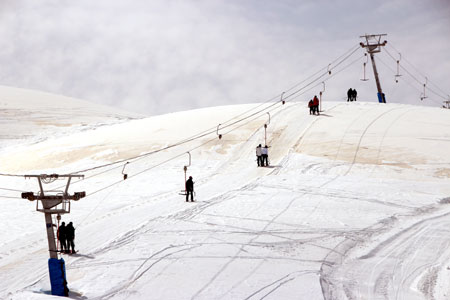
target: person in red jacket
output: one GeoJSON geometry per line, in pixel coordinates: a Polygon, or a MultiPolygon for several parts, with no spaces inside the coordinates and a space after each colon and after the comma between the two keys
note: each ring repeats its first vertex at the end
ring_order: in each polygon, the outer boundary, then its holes
{"type": "Polygon", "coordinates": [[[313,99],[313,108],[314,106],[313,112],[317,112],[318,116],[319,114],[319,100],[316,94],[313,99]]]}

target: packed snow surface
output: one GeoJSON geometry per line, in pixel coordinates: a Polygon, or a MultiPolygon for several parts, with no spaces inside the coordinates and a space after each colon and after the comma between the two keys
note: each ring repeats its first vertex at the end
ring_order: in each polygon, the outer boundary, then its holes
{"type": "MultiPolygon", "coordinates": [[[[64,256],[71,299],[448,299],[450,295],[450,110],[407,105],[324,101],[321,116],[310,115],[305,103],[254,104],[208,108],[144,118],[106,110],[85,102],[69,101],[78,113],[71,114],[55,96],[40,95],[45,100],[45,106],[33,102],[33,93],[15,91],[22,96],[19,108],[13,107],[15,96],[9,89],[0,89],[0,113],[10,119],[1,123],[0,174],[67,174],[114,162],[120,163],[82,172],[86,179],[72,182],[69,192],[86,191],[87,197],[71,204],[71,212],[62,216],[62,222],[74,221],[78,254],[64,256]],[[271,167],[257,167],[254,148],[265,139],[265,125],[271,167]],[[184,166],[188,166],[186,175],[194,177],[196,198],[194,203],[187,203],[180,191],[184,189],[184,166]],[[201,137],[185,141],[202,132],[201,137]],[[65,130],[56,130],[62,123],[65,130]],[[45,126],[35,120],[44,120],[45,126]]],[[[38,181],[21,177],[0,176],[0,299],[52,299],[47,264],[48,252],[44,215],[36,210],[36,203],[19,198],[21,191],[38,191],[38,181]]],[[[64,181],[59,180],[44,186],[50,190],[63,190],[64,181]]]]}

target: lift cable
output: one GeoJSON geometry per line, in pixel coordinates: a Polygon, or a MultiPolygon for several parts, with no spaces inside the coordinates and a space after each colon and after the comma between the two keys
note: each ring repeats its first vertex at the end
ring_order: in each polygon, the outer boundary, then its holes
{"type": "MultiPolygon", "coordinates": [[[[400,65],[400,68],[404,70],[405,72],[417,82],[421,85],[425,84],[421,81],[415,76],[406,68],[402,65],[400,65]]],[[[448,98],[440,94],[433,89],[428,86],[426,86],[426,90],[427,89],[437,96],[445,100],[449,99],[448,98]]],[[[386,48],[385,51],[390,57],[396,61],[396,60],[392,55],[386,48]]],[[[424,76],[428,81],[428,77],[424,76]]],[[[423,74],[418,73],[421,75],[423,74]]],[[[406,59],[405,60],[406,62],[406,59]]]]}
{"type": "MultiPolygon", "coordinates": [[[[412,83],[405,77],[401,78],[403,79],[397,79],[403,81],[407,84],[412,88],[416,90],[418,93],[422,93],[422,92],[417,86],[412,83]]],[[[394,74],[396,74],[396,71],[395,71],[380,57],[378,57],[378,60],[387,68],[394,74]]],[[[430,98],[430,100],[439,105],[441,105],[439,102],[432,98],[430,98]]]]}
{"type": "MultiPolygon", "coordinates": [[[[141,158],[184,144],[190,142],[199,138],[204,137],[215,132],[215,128],[211,128],[200,133],[163,148],[153,151],[132,157],[131,157],[114,162],[106,164],[100,165],[90,168],[70,173],[70,174],[74,174],[87,172],[93,170],[123,163],[129,161],[135,161],[141,158]]],[[[333,69],[337,67],[341,64],[357,51],[360,48],[355,48],[352,52],[334,66],[331,69],[327,68],[327,72],[312,81],[305,86],[287,96],[286,98],[291,97],[310,85],[319,80],[326,74],[333,69]]],[[[278,101],[269,106],[238,120],[229,124],[222,126],[222,129],[229,127],[253,116],[266,110],[279,103],[278,101]]],[[[7,174],[0,173],[0,176],[11,176],[22,177],[25,175],[7,174]]],[[[235,116],[226,122],[228,122],[236,118],[235,116]]],[[[269,101],[274,99],[273,97],[269,101]]],[[[331,64],[327,65],[330,66],[331,64]]]]}
{"type": "Polygon", "coordinates": [[[328,66],[333,64],[345,56],[350,52],[352,52],[360,48],[360,45],[358,44],[355,46],[353,46],[342,55],[337,58],[325,67],[322,68],[313,74],[306,78],[300,82],[294,85],[290,88],[284,91],[287,92],[288,92],[299,86],[311,78],[328,69],[328,66]]]}
{"type": "Polygon", "coordinates": [[[20,190],[19,190],[7,188],[0,187],[0,190],[3,190],[17,192],[24,192],[26,191],[20,190]]]}
{"type": "MultiPolygon", "coordinates": [[[[325,82],[329,80],[338,74],[345,70],[365,57],[364,55],[361,56],[351,62],[341,69],[335,72],[327,78],[322,81],[325,82]]],[[[306,90],[299,94],[297,94],[290,100],[293,100],[313,89],[322,84],[322,82],[318,82],[320,83],[317,83],[306,90]]],[[[296,100],[295,102],[297,102],[296,100]]]]}
{"type": "Polygon", "coordinates": [[[0,200],[1,198],[14,199],[23,199],[20,197],[12,196],[0,195],[0,200]]]}
{"type": "MultiPolygon", "coordinates": [[[[122,167],[122,165],[118,165],[104,171],[88,176],[83,179],[77,180],[71,183],[73,185],[81,181],[84,181],[91,178],[108,172],[122,167]]],[[[136,176],[142,173],[152,169],[186,154],[186,149],[184,152],[158,164],[136,174],[127,177],[130,178],[136,176]]],[[[237,129],[242,127],[255,120],[261,117],[263,115],[254,115],[253,118],[244,123],[232,128],[224,133],[224,135],[228,134],[237,129]]],[[[216,137],[215,137],[205,142],[200,145],[190,149],[187,152],[191,152],[200,147],[217,139],[216,137]]],[[[109,188],[123,181],[122,179],[119,181],[115,182],[96,191],[94,193],[96,193],[109,188]]],[[[273,111],[280,108],[280,106],[276,107],[276,106],[269,109],[269,113],[273,111]]],[[[90,193],[89,196],[93,194],[93,193],[90,193]]],[[[60,188],[64,186],[58,187],[60,188]]]]}
{"type": "Polygon", "coordinates": [[[0,173],[0,176],[15,177],[22,177],[25,175],[11,174],[0,173]]]}
{"type": "MultiPolygon", "coordinates": [[[[139,159],[168,149],[190,142],[194,140],[208,135],[214,132],[216,128],[212,128],[204,131],[200,134],[195,135],[163,148],[153,151],[136,156],[114,162],[83,170],[71,173],[72,174],[83,173],[94,169],[101,168],[112,165],[119,164],[129,161],[133,161],[134,162],[139,159]]],[[[253,116],[270,108],[278,103],[278,101],[267,107],[238,120],[229,124],[225,124],[237,118],[236,116],[221,124],[223,129],[233,125],[253,116]]],[[[351,53],[347,55],[348,51],[332,62],[336,62],[340,58],[347,54],[343,59],[330,69],[331,70],[336,68],[355,53],[355,52],[361,48],[357,47],[353,47],[350,49],[351,53]]],[[[290,97],[294,95],[299,91],[310,85],[321,78],[329,72],[327,71],[304,87],[300,89],[285,97],[284,99],[288,99],[290,97]]],[[[272,101],[279,96],[276,96],[257,106],[259,107],[265,104],[270,101],[272,101]]],[[[238,115],[241,116],[246,113],[254,110],[254,108],[238,115]]]]}
{"type": "MultiPolygon", "coordinates": [[[[138,172],[138,173],[130,175],[129,176],[128,178],[130,179],[150,170],[158,167],[169,162],[178,158],[185,155],[186,151],[183,150],[183,152],[163,161],[157,164],[138,172]]],[[[121,180],[114,182],[91,193],[87,196],[91,196],[97,193],[107,189],[123,182],[125,181],[121,179],[121,180]]],[[[210,139],[203,143],[195,147],[190,149],[189,152],[190,152],[211,142],[217,140],[216,136],[212,139],[210,139]]]]}
{"type": "Polygon", "coordinates": [[[341,61],[331,68],[330,68],[324,73],[323,73],[315,79],[301,88],[293,92],[284,98],[287,99],[295,95],[309,86],[313,84],[317,81],[321,81],[319,82],[326,81],[321,78],[328,74],[331,76],[329,73],[330,71],[335,69],[336,68],[349,58],[357,51],[361,48],[359,47],[357,48],[356,48],[349,54],[343,59],[341,61]]]}
{"type": "MultiPolygon", "coordinates": [[[[407,63],[418,73],[423,77],[425,78],[429,78],[428,76],[423,73],[408,60],[402,57],[402,61],[403,60],[407,63]]],[[[445,95],[449,94],[449,93],[441,89],[437,84],[430,80],[428,80],[428,83],[430,83],[436,87],[438,89],[445,95]]],[[[392,49],[398,53],[400,53],[394,46],[390,41],[388,44],[392,49]]]]}
{"type": "MultiPolygon", "coordinates": [[[[97,166],[74,172],[70,173],[71,174],[84,173],[93,170],[109,166],[123,163],[129,161],[131,163],[141,158],[167,150],[198,139],[209,135],[216,132],[215,128],[213,131],[206,132],[202,134],[189,138],[180,141],[165,147],[152,151],[132,157],[124,159],[114,162],[97,166]]],[[[276,102],[263,109],[253,113],[246,117],[233,122],[221,127],[224,129],[229,127],[266,110],[271,107],[280,103],[276,102]]]]}
{"type": "MultiPolygon", "coordinates": [[[[96,169],[106,167],[111,165],[120,164],[129,161],[134,161],[141,158],[178,146],[208,135],[216,131],[214,130],[210,130],[208,131],[204,131],[204,133],[196,135],[176,143],[160,149],[146,153],[133,157],[102,165],[78,171],[72,173],[70,174],[84,173],[96,169]]],[[[266,110],[279,103],[278,101],[273,103],[267,107],[262,109],[247,116],[224,126],[221,128],[224,129],[242,121],[266,110]]],[[[341,63],[347,59],[356,52],[360,48],[356,48],[335,66],[331,69],[338,67],[341,63]]],[[[300,89],[285,97],[284,100],[296,94],[301,90],[306,87],[300,89]]],[[[328,73],[325,73],[305,86],[307,87],[328,73]]]]}
{"type": "MultiPolygon", "coordinates": [[[[132,178],[140,175],[151,170],[167,163],[180,157],[185,155],[186,153],[186,149],[184,149],[183,152],[163,161],[143,170],[136,173],[128,176],[128,178],[132,178]]],[[[112,187],[125,181],[121,179],[122,180],[119,180],[92,192],[87,195],[87,197],[92,196],[92,195],[112,187]]],[[[213,138],[208,140],[199,145],[196,146],[188,150],[187,152],[192,152],[197,149],[207,144],[217,140],[216,136],[213,138]]],[[[232,128],[224,133],[225,135],[255,120],[261,116],[254,116],[254,118],[250,120],[249,120],[245,123],[233,128],[232,128]]],[[[272,111],[276,109],[280,107],[273,107],[269,110],[272,111]]]]}
{"type": "MultiPolygon", "coordinates": [[[[73,182],[72,181],[72,185],[77,183],[81,181],[86,181],[86,180],[97,176],[111,171],[123,167],[123,165],[121,164],[108,169],[89,176],[85,176],[84,179],[79,179],[73,182]]],[[[260,117],[258,114],[260,113],[264,113],[268,109],[266,108],[264,109],[259,111],[251,115],[251,116],[255,117],[253,119],[248,122],[247,122],[243,124],[224,133],[227,134],[242,126],[247,124],[251,121],[260,117]]],[[[235,122],[233,123],[221,128],[222,129],[230,127],[230,126],[238,123],[239,122],[235,122]]],[[[166,148],[168,147],[160,149],[153,151],[156,152],[161,152],[168,149],[166,148]]],[[[145,157],[141,157],[136,159],[131,163],[134,163],[145,157]]],[[[274,107],[277,103],[278,105],[280,103],[278,102],[271,104],[270,107],[274,107]]],[[[278,107],[273,108],[269,109],[269,111],[271,111],[278,107]]],[[[206,135],[202,135],[202,136],[195,138],[197,139],[206,135]]],[[[59,186],[61,187],[56,187],[58,188],[56,189],[61,188],[65,186],[59,186]]],[[[216,138],[211,139],[215,141],[216,138]]],[[[148,155],[152,154],[154,153],[148,153],[148,155]]],[[[124,160],[120,162],[122,163],[126,160],[124,160]]],[[[191,149],[194,150],[198,147],[191,149]]],[[[243,120],[239,120],[240,123],[243,120]]],[[[212,133],[207,133],[210,134],[212,133]]]]}

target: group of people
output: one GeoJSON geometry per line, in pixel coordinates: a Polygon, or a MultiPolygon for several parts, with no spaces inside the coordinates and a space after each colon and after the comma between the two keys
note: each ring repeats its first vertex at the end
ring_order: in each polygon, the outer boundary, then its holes
{"type": "Polygon", "coordinates": [[[347,96],[348,96],[347,102],[352,101],[356,101],[357,99],[357,93],[356,89],[354,89],[350,88],[347,92],[347,96]]]}
{"type": "Polygon", "coordinates": [[[310,110],[310,114],[314,114],[315,116],[316,112],[318,116],[319,114],[319,100],[316,94],[314,97],[314,98],[309,101],[308,106],[310,110]]]}
{"type": "Polygon", "coordinates": [[[259,144],[256,148],[257,163],[258,167],[262,167],[269,166],[268,155],[268,147],[266,144],[263,148],[261,144],[259,144]]]}
{"type": "Polygon", "coordinates": [[[60,251],[63,253],[76,253],[74,245],[75,231],[75,227],[74,229],[73,224],[71,221],[66,227],[65,222],[62,222],[61,226],[59,226],[57,234],[58,239],[60,243],[60,251]]]}

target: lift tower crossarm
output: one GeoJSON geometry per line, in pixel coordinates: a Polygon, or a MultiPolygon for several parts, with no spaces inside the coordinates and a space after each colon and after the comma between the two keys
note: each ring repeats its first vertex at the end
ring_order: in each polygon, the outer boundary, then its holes
{"type": "Polygon", "coordinates": [[[378,98],[380,103],[386,103],[385,96],[382,91],[381,85],[378,74],[375,62],[374,55],[376,53],[380,52],[382,47],[386,45],[388,41],[385,41],[381,43],[381,38],[382,36],[386,36],[388,34],[379,34],[367,35],[367,34],[363,36],[360,36],[360,38],[364,38],[366,39],[366,43],[365,45],[362,41],[360,44],[361,47],[366,49],[367,53],[369,53],[371,60],[378,92],[378,98]]]}
{"type": "Polygon", "coordinates": [[[76,192],[72,195],[68,194],[69,186],[72,178],[84,178],[84,175],[76,175],[43,174],[39,175],[25,175],[24,178],[37,178],[39,186],[40,192],[36,194],[32,192],[26,192],[21,195],[23,199],[28,199],[29,201],[33,201],[37,200],[36,206],[36,210],[45,214],[46,225],[48,241],[50,258],[58,258],[58,256],[54,227],[51,215],[54,214],[61,214],[70,213],[70,200],[78,200],[86,196],[86,192],[76,192]],[[42,183],[49,183],[59,179],[63,179],[67,178],[67,183],[64,191],[59,192],[51,191],[45,191],[42,183]],[[39,205],[40,201],[42,205],[42,209],[39,205]]]}

